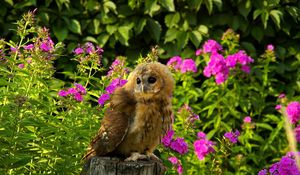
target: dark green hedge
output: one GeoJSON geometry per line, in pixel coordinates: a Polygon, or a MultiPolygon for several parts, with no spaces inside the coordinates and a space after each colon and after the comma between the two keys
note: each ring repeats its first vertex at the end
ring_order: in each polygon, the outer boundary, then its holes
{"type": "Polygon", "coordinates": [[[7,36],[14,37],[10,29],[14,27],[13,22],[19,19],[24,12],[38,8],[37,15],[39,24],[50,28],[52,33],[58,41],[63,41],[68,47],[70,53],[78,44],[87,41],[91,41],[104,47],[106,51],[106,58],[111,58],[116,54],[128,56],[130,58],[136,58],[140,54],[149,51],[150,46],[158,44],[161,49],[162,58],[166,58],[171,56],[180,54],[184,57],[188,57],[194,54],[195,49],[207,38],[219,38],[224,31],[229,28],[233,28],[240,35],[243,47],[253,55],[265,48],[266,44],[270,43],[274,44],[279,58],[283,59],[294,55],[300,60],[300,48],[299,44],[300,30],[299,22],[300,18],[300,3],[296,0],[176,0],[148,0],[145,2],[141,0],[131,0],[127,1],[123,0],[114,1],[106,0],[101,1],[91,0],[47,0],[43,1],[33,0],[5,0],[0,2],[0,33],[1,37],[7,36]]]}

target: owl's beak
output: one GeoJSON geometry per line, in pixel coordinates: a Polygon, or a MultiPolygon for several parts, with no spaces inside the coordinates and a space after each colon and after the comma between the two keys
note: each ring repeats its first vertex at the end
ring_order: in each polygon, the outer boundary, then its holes
{"type": "Polygon", "coordinates": [[[144,85],[142,84],[141,86],[141,90],[144,94],[144,85]]]}

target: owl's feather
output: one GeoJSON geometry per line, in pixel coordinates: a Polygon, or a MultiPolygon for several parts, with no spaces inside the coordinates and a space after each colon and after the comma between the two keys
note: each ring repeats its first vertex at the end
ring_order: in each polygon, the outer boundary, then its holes
{"type": "Polygon", "coordinates": [[[111,100],[110,106],[106,112],[104,117],[102,120],[101,126],[97,134],[91,142],[87,153],[84,157],[85,160],[92,156],[96,155],[100,156],[105,155],[115,150],[115,149],[123,140],[128,130],[131,115],[134,111],[136,102],[133,97],[129,92],[122,88],[118,88],[114,93],[111,100]]]}

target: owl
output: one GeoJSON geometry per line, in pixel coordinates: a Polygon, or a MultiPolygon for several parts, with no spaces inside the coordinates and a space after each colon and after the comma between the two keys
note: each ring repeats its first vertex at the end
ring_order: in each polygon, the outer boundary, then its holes
{"type": "Polygon", "coordinates": [[[148,158],[159,159],[152,153],[160,142],[161,138],[171,126],[172,122],[171,113],[172,115],[172,103],[171,105],[172,92],[174,88],[174,80],[167,66],[157,62],[153,62],[151,63],[145,63],[138,65],[128,78],[128,82],[122,87],[116,89],[112,96],[108,107],[102,120],[100,128],[97,134],[91,142],[87,154],[83,157],[87,160],[93,156],[117,156],[126,157],[125,161],[136,161],[140,159],[150,159],[148,158]]]}

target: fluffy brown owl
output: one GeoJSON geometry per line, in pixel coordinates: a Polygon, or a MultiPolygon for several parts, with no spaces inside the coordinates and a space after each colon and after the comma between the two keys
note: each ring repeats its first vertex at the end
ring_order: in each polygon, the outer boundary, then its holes
{"type": "Polygon", "coordinates": [[[158,144],[160,143],[161,138],[169,128],[172,122],[171,116],[172,112],[171,100],[172,92],[174,88],[174,80],[171,73],[168,69],[168,67],[158,62],[152,63],[145,63],[138,65],[135,69],[129,76],[128,81],[123,87],[116,89],[111,98],[110,104],[101,123],[101,126],[97,134],[90,144],[89,150],[85,156],[85,160],[95,155],[100,156],[115,155],[127,157],[124,161],[134,161],[151,157],[156,158],[153,152],[158,144]]]}

